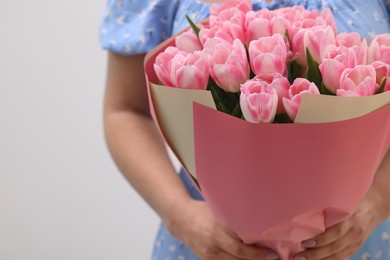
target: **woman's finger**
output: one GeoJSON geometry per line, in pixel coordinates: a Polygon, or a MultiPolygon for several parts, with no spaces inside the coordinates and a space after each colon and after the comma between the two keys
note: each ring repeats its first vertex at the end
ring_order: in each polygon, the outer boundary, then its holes
{"type": "Polygon", "coordinates": [[[278,255],[270,250],[265,248],[262,248],[251,246],[246,245],[239,241],[236,241],[226,242],[231,239],[224,239],[223,243],[222,243],[220,248],[212,248],[206,249],[202,252],[201,257],[202,260],[218,260],[222,259],[231,260],[261,260],[259,259],[268,260],[275,260],[279,259],[278,255]]]}
{"type": "MultiPolygon", "coordinates": [[[[343,257],[351,252],[351,248],[359,248],[363,244],[364,240],[360,233],[358,228],[354,229],[350,228],[343,236],[326,245],[309,249],[297,255],[297,259],[339,259],[343,259],[343,257]]],[[[339,234],[341,234],[341,230],[334,233],[334,237],[339,234]]]]}
{"type": "Polygon", "coordinates": [[[247,245],[243,243],[235,233],[228,229],[223,229],[224,235],[220,236],[220,240],[217,240],[222,249],[238,259],[254,259],[259,260],[257,259],[274,260],[279,259],[278,255],[270,249],[251,245],[247,245]]]}
{"type": "Polygon", "coordinates": [[[347,220],[330,227],[323,233],[312,239],[307,240],[303,242],[303,246],[306,248],[319,248],[331,244],[336,241],[343,237],[353,227],[352,222],[348,220],[347,220]]]}
{"type": "Polygon", "coordinates": [[[355,245],[353,246],[349,246],[342,251],[337,254],[332,255],[326,258],[320,260],[331,260],[340,259],[345,260],[349,257],[356,253],[360,247],[359,245],[355,245]]]}
{"type": "Polygon", "coordinates": [[[232,246],[225,249],[228,253],[238,258],[238,259],[257,260],[261,259],[268,260],[275,260],[279,259],[278,255],[274,252],[268,249],[252,246],[246,245],[240,242],[236,243],[238,244],[232,245],[232,246]]]}

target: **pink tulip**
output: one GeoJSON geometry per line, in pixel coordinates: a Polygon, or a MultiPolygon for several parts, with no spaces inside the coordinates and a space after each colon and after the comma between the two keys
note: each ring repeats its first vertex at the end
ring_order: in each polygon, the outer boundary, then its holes
{"type": "Polygon", "coordinates": [[[305,20],[307,19],[301,17],[302,12],[306,9],[302,6],[292,6],[294,7],[290,7],[280,8],[273,11],[275,13],[279,16],[281,16],[288,21],[289,24],[288,29],[289,27],[288,32],[291,40],[292,40],[297,30],[297,20],[305,20]]]}
{"type": "Polygon", "coordinates": [[[342,46],[338,47],[334,45],[330,45],[325,51],[325,57],[319,67],[320,72],[322,76],[323,82],[328,90],[335,94],[339,87],[340,79],[341,75],[346,68],[352,68],[358,65],[355,51],[351,48],[346,48],[348,47],[342,46]]]}
{"type": "Polygon", "coordinates": [[[202,29],[199,34],[200,39],[203,45],[203,49],[202,51],[205,56],[208,60],[211,60],[218,45],[222,43],[226,43],[230,45],[232,45],[235,39],[230,35],[223,30],[220,26],[216,26],[210,29],[202,29]]]}
{"type": "Polygon", "coordinates": [[[271,30],[270,19],[266,16],[265,12],[271,12],[267,9],[262,9],[258,12],[251,11],[246,14],[246,18],[245,25],[247,30],[246,33],[246,43],[249,43],[248,44],[253,40],[254,40],[258,39],[262,37],[271,36],[272,34],[271,30]]]}
{"type": "Polygon", "coordinates": [[[259,76],[263,79],[269,81],[273,79],[274,74],[286,75],[287,70],[286,66],[287,60],[287,50],[285,42],[283,37],[279,34],[275,34],[275,35],[258,39],[251,42],[248,49],[250,60],[251,67],[255,74],[259,76]]]}
{"type": "Polygon", "coordinates": [[[325,59],[319,66],[320,71],[322,76],[323,82],[325,86],[330,92],[335,93],[339,87],[339,80],[341,75],[346,68],[346,66],[341,62],[335,59],[325,59]]]}
{"type": "Polygon", "coordinates": [[[224,31],[233,37],[233,39],[240,39],[243,43],[245,40],[245,14],[240,10],[236,8],[231,8],[223,11],[218,14],[218,16],[210,16],[209,23],[211,28],[216,26],[224,31]]]}
{"type": "Polygon", "coordinates": [[[336,39],[336,45],[339,46],[352,47],[361,44],[362,40],[359,34],[355,32],[350,32],[352,33],[341,33],[337,34],[336,39]]]}
{"type": "Polygon", "coordinates": [[[308,49],[313,58],[316,62],[320,63],[324,57],[324,50],[330,45],[335,44],[335,34],[333,30],[330,26],[326,26],[325,28],[317,26],[318,27],[314,27],[305,29],[300,29],[296,34],[293,40],[293,50],[296,54],[298,64],[305,67],[307,66],[306,55],[306,49],[308,49]]]}
{"type": "MultiPolygon", "coordinates": [[[[232,35],[227,32],[220,26],[215,26],[211,28],[202,28],[199,33],[199,37],[202,44],[204,46],[207,44],[205,43],[211,40],[209,39],[213,39],[212,41],[214,46],[216,45],[213,43],[218,43],[223,41],[231,43],[235,40],[232,36],[232,35]]],[[[208,43],[210,48],[212,43],[208,43]]]]}
{"type": "Polygon", "coordinates": [[[273,12],[278,13],[276,14],[281,15],[287,19],[292,22],[293,21],[299,17],[300,17],[303,12],[307,10],[301,5],[295,5],[295,6],[280,8],[274,10],[273,12]]]}
{"type": "Polygon", "coordinates": [[[282,114],[286,113],[286,111],[283,105],[283,98],[288,97],[289,90],[290,88],[290,84],[287,78],[279,74],[275,74],[273,79],[271,83],[270,82],[270,86],[276,90],[278,95],[278,105],[276,114],[282,114]]]}
{"type": "Polygon", "coordinates": [[[307,30],[305,36],[305,48],[308,48],[310,53],[313,57],[313,59],[319,63],[321,62],[325,48],[331,44],[335,44],[335,39],[336,35],[333,30],[330,26],[329,26],[324,29],[320,28],[311,30],[307,30]]]}
{"type": "Polygon", "coordinates": [[[272,34],[274,34],[278,33],[284,36],[288,32],[290,31],[291,23],[285,18],[281,16],[276,16],[270,20],[271,22],[271,30],[272,34]]]}
{"type": "Polygon", "coordinates": [[[329,9],[331,8],[324,8],[321,13],[320,19],[322,18],[328,26],[330,26],[335,34],[337,34],[337,25],[332,13],[333,12],[329,9]]]}
{"type": "Polygon", "coordinates": [[[187,30],[187,31],[180,34],[175,37],[175,44],[177,48],[188,53],[192,53],[194,52],[202,49],[202,47],[195,33],[192,29],[187,30]]]}
{"type": "Polygon", "coordinates": [[[245,43],[245,32],[246,30],[244,26],[244,16],[242,17],[235,17],[235,19],[231,19],[231,20],[221,23],[222,30],[223,30],[230,35],[234,39],[238,39],[243,43],[245,43]]]}
{"type": "Polygon", "coordinates": [[[212,78],[217,84],[221,88],[228,92],[238,92],[240,88],[240,84],[244,83],[249,77],[250,70],[245,47],[240,40],[236,39],[232,44],[225,42],[221,42],[216,45],[214,51],[209,54],[210,69],[210,73],[212,78]]]}
{"type": "Polygon", "coordinates": [[[256,76],[251,80],[253,81],[257,81],[268,82],[269,86],[273,88],[277,91],[278,99],[278,105],[276,114],[283,114],[286,112],[282,102],[283,98],[284,97],[288,97],[288,93],[290,86],[290,84],[287,78],[280,74],[275,74],[272,80],[269,82],[265,80],[258,76],[256,76]]]}
{"type": "Polygon", "coordinates": [[[368,46],[367,41],[366,39],[363,39],[360,45],[352,46],[352,50],[353,48],[355,52],[357,57],[357,61],[359,65],[367,65],[368,63],[368,56],[369,50],[368,46]]]}
{"type": "Polygon", "coordinates": [[[272,123],[274,119],[276,114],[278,98],[276,90],[270,86],[266,81],[256,80],[249,80],[241,86],[240,103],[241,109],[244,117],[248,122],[257,123],[272,123]]]}
{"type": "Polygon", "coordinates": [[[365,39],[361,39],[360,35],[358,33],[354,32],[352,33],[342,33],[337,35],[336,38],[336,45],[339,46],[344,46],[348,48],[352,48],[354,51],[356,55],[357,60],[357,64],[361,65],[365,65],[367,64],[368,54],[368,47],[367,40],[365,39]]]}
{"type": "Polygon", "coordinates": [[[381,61],[387,64],[390,64],[390,33],[385,34],[377,35],[372,41],[369,48],[368,61],[369,64],[375,61],[381,61]]]}
{"type": "Polygon", "coordinates": [[[293,18],[291,22],[290,38],[292,43],[292,48],[296,55],[298,63],[302,66],[306,67],[306,48],[309,48],[309,51],[317,62],[321,62],[322,55],[321,50],[325,49],[327,45],[334,44],[336,31],[336,23],[329,8],[325,8],[321,14],[316,11],[300,10],[293,18]]]}
{"type": "Polygon", "coordinates": [[[233,20],[238,21],[242,24],[245,20],[245,12],[243,12],[240,10],[236,8],[229,8],[224,10],[217,15],[211,15],[209,19],[209,23],[210,27],[212,27],[216,25],[219,25],[224,22],[233,20]]]}
{"type": "Polygon", "coordinates": [[[383,78],[388,77],[390,76],[390,64],[387,64],[383,62],[379,61],[375,61],[375,62],[371,64],[374,68],[376,72],[376,75],[377,83],[381,82],[383,78]]]}
{"type": "MultiPolygon", "coordinates": [[[[292,43],[293,43],[296,38],[297,37],[299,37],[300,38],[302,42],[301,43],[303,46],[303,38],[306,29],[311,28],[318,26],[324,28],[326,27],[325,23],[320,25],[318,25],[314,19],[296,19],[298,20],[293,20],[291,23],[291,30],[289,33],[290,39],[292,43]],[[296,36],[298,33],[303,35],[296,36]]],[[[296,46],[299,43],[295,43],[296,46]]]]}
{"type": "Polygon", "coordinates": [[[287,30],[289,32],[290,23],[287,19],[273,11],[266,9],[261,9],[260,11],[256,12],[251,11],[246,14],[246,18],[245,22],[246,28],[246,43],[249,44],[251,40],[256,40],[262,37],[269,36],[278,33],[285,35],[287,30]]]}
{"type": "Polygon", "coordinates": [[[181,51],[178,48],[170,46],[157,56],[156,59],[154,66],[154,69],[158,78],[161,82],[163,84],[167,86],[173,86],[172,83],[170,75],[172,60],[175,55],[181,51]]]}
{"type": "Polygon", "coordinates": [[[172,82],[172,86],[177,88],[190,89],[194,89],[205,90],[207,87],[209,76],[209,66],[207,61],[201,52],[190,53],[178,52],[173,58],[170,70],[170,77],[172,82]]]}
{"type": "Polygon", "coordinates": [[[243,13],[245,13],[251,10],[252,10],[252,4],[250,0],[231,0],[229,1],[223,1],[225,2],[221,5],[212,5],[210,9],[210,16],[217,16],[221,14],[223,12],[230,9],[234,9],[238,10],[243,13]]]}
{"type": "Polygon", "coordinates": [[[382,86],[383,82],[386,80],[385,86],[384,87],[384,91],[389,91],[390,89],[390,64],[386,64],[382,62],[378,61],[375,61],[372,65],[374,68],[376,72],[376,81],[379,86],[382,86]]]}
{"type": "Polygon", "coordinates": [[[371,65],[359,65],[354,68],[349,68],[345,69],[340,78],[340,86],[336,93],[339,96],[363,96],[374,95],[378,88],[376,81],[376,73],[375,68],[371,65]]]}
{"type": "Polygon", "coordinates": [[[329,25],[336,34],[336,24],[329,9],[325,8],[321,15],[317,10],[312,11],[308,11],[303,8],[303,10],[299,10],[296,14],[291,21],[291,27],[290,36],[292,41],[294,39],[297,32],[302,29],[307,29],[316,27],[321,28],[325,28],[329,25]]]}
{"type": "Polygon", "coordinates": [[[365,65],[367,64],[368,52],[368,48],[367,41],[364,39],[362,40],[359,34],[355,32],[351,33],[341,33],[336,36],[336,45],[339,46],[343,46],[348,48],[352,48],[356,54],[357,62],[357,64],[361,65],[365,65]]]}
{"type": "Polygon", "coordinates": [[[291,86],[289,90],[289,94],[287,98],[283,98],[283,104],[287,113],[291,120],[295,120],[301,101],[303,95],[308,93],[311,94],[320,94],[318,88],[315,84],[310,82],[306,79],[302,78],[296,78],[291,86]]]}

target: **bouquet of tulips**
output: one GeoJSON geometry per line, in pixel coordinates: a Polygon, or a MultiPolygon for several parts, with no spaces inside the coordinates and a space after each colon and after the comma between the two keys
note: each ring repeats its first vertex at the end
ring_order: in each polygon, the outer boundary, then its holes
{"type": "Polygon", "coordinates": [[[257,12],[251,11],[250,1],[230,1],[222,6],[212,8],[208,27],[190,29],[175,37],[175,47],[170,47],[158,56],[154,65],[155,72],[163,85],[186,89],[211,90],[218,110],[234,115],[240,115],[240,107],[246,121],[269,123],[274,121],[276,115],[287,114],[293,122],[298,110],[302,95],[306,93],[345,96],[367,96],[390,90],[390,64],[390,34],[377,35],[370,45],[356,33],[346,33],[336,34],[335,22],[328,8],[321,13],[306,10],[301,6],[280,9],[273,11],[263,9],[257,12]]]}
{"type": "Polygon", "coordinates": [[[270,10],[252,11],[251,1],[232,0],[211,7],[209,20],[196,25],[189,19],[190,27],[154,49],[146,58],[145,67],[152,115],[166,141],[199,188],[217,219],[237,233],[245,243],[267,246],[277,251],[284,260],[301,249],[301,242],[314,236],[353,213],[370,186],[374,175],[390,145],[390,34],[377,35],[370,43],[355,33],[336,33],[336,25],[329,8],[319,12],[306,10],[300,6],[270,10]]]}

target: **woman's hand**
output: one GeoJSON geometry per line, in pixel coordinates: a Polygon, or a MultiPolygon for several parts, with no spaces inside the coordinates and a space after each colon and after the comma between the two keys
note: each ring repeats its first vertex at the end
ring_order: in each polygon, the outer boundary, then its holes
{"type": "Polygon", "coordinates": [[[303,244],[307,249],[307,250],[297,255],[293,260],[316,259],[314,260],[325,259],[344,260],[355,253],[365,242],[375,228],[382,220],[378,211],[374,206],[375,204],[367,198],[361,204],[356,212],[349,218],[335,225],[328,228],[325,232],[310,240],[305,241],[303,244]]]}
{"type": "Polygon", "coordinates": [[[326,260],[330,259],[339,260],[343,260],[357,252],[374,230],[380,223],[389,217],[390,213],[389,203],[390,193],[390,150],[389,150],[376,174],[373,182],[369,190],[359,206],[356,212],[347,219],[335,225],[330,227],[323,233],[314,238],[304,242],[303,246],[307,248],[304,252],[300,253],[295,256],[294,260],[326,260]]]}
{"type": "Polygon", "coordinates": [[[275,260],[279,257],[270,249],[246,245],[231,231],[218,224],[214,218],[205,202],[192,200],[181,207],[178,207],[180,211],[172,221],[165,222],[171,234],[183,242],[198,256],[203,260],[221,260],[256,259],[275,260]]]}

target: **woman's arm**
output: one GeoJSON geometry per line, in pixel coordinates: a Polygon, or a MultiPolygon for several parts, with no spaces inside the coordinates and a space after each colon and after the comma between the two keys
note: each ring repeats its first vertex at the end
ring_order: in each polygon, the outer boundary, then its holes
{"type": "Polygon", "coordinates": [[[108,59],[108,71],[104,107],[104,122],[105,134],[108,146],[114,160],[125,177],[161,218],[171,233],[184,243],[203,259],[276,259],[270,250],[245,245],[232,233],[216,223],[205,202],[192,200],[173,167],[167,154],[165,146],[155,125],[151,119],[148,107],[147,91],[145,85],[143,66],[144,55],[126,56],[110,53],[108,59]]]}
{"type": "Polygon", "coordinates": [[[126,57],[111,53],[108,60],[108,71],[104,104],[104,124],[106,140],[113,157],[120,170],[131,184],[160,216],[163,220],[168,221],[173,208],[180,207],[179,203],[190,199],[168,158],[164,145],[154,124],[149,115],[147,95],[142,64],[145,55],[126,57]]]}

